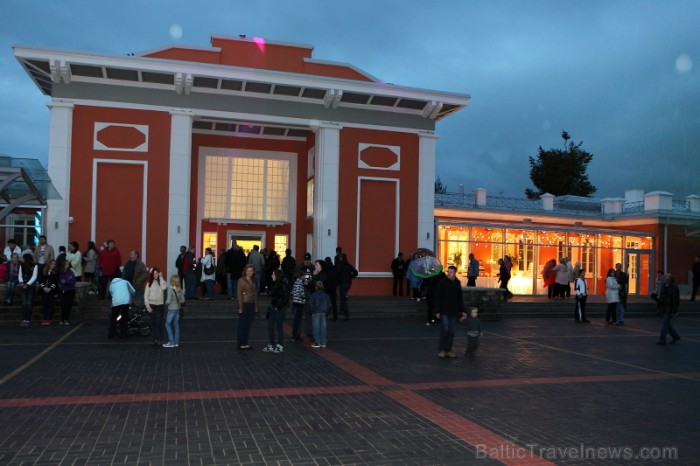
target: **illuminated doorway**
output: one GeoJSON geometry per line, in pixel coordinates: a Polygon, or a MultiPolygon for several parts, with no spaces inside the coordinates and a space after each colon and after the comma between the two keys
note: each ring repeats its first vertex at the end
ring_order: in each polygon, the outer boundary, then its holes
{"type": "Polygon", "coordinates": [[[650,292],[651,280],[653,275],[652,270],[651,253],[648,251],[643,251],[630,249],[626,251],[625,258],[626,270],[629,276],[629,295],[648,295],[650,292]]]}
{"type": "Polygon", "coordinates": [[[232,240],[236,240],[239,247],[245,252],[246,257],[256,244],[262,251],[263,246],[265,243],[265,231],[228,231],[227,238],[228,236],[228,246],[230,247],[232,240]]]}

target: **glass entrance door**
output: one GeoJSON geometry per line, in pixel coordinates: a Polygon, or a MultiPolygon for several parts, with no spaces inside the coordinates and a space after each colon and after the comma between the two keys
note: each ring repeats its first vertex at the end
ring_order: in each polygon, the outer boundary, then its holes
{"type": "Polygon", "coordinates": [[[625,262],[629,276],[629,295],[649,295],[651,288],[651,281],[653,276],[652,272],[651,255],[650,251],[630,250],[626,250],[625,258],[625,262]]]}

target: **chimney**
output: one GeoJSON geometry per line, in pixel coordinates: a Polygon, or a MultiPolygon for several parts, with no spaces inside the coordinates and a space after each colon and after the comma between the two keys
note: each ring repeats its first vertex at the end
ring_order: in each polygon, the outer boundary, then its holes
{"type": "Polygon", "coordinates": [[[554,200],[555,196],[551,194],[547,193],[545,193],[540,196],[540,197],[542,201],[542,206],[543,210],[548,211],[553,211],[554,209],[554,200]]]}
{"type": "Polygon", "coordinates": [[[700,212],[700,196],[693,194],[692,194],[688,196],[687,195],[686,199],[689,205],[690,211],[691,212],[700,212]]]}
{"type": "Polygon", "coordinates": [[[474,190],[475,200],[476,206],[486,206],[487,200],[487,193],[486,189],[482,188],[478,188],[474,190]]]}
{"type": "Polygon", "coordinates": [[[659,191],[656,191],[648,193],[644,196],[644,211],[661,210],[672,210],[672,198],[673,194],[669,192],[659,191]]]}
{"type": "Polygon", "coordinates": [[[623,207],[625,200],[624,198],[606,198],[601,200],[601,206],[603,214],[618,214],[622,213],[623,207]]]}

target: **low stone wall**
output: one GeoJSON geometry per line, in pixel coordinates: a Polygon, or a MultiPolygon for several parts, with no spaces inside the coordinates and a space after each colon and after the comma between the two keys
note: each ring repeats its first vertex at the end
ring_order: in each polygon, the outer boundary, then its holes
{"type": "Polygon", "coordinates": [[[500,313],[503,294],[503,290],[498,288],[476,287],[463,287],[463,298],[465,307],[477,307],[479,310],[479,318],[482,320],[500,320],[501,316],[500,313]]]}

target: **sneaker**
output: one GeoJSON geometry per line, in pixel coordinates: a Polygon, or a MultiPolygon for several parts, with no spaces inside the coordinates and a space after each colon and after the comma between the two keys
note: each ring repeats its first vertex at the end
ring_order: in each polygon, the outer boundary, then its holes
{"type": "Polygon", "coordinates": [[[43,320],[41,324],[43,326],[47,326],[49,325],[49,321],[47,320],[43,320]]]}
{"type": "Polygon", "coordinates": [[[675,344],[677,342],[681,339],[680,337],[676,337],[672,339],[671,344],[675,344]]]}
{"type": "Polygon", "coordinates": [[[168,342],[162,345],[165,348],[172,348],[176,346],[174,343],[168,342]]]}
{"type": "Polygon", "coordinates": [[[322,346],[316,342],[315,342],[311,344],[311,347],[315,348],[319,348],[322,346]]]}
{"type": "Polygon", "coordinates": [[[274,352],[277,353],[282,353],[284,350],[283,346],[281,344],[277,344],[274,348],[274,352]]]}
{"type": "Polygon", "coordinates": [[[29,326],[29,321],[25,320],[22,320],[20,325],[23,327],[25,327],[29,326]]]}
{"type": "Polygon", "coordinates": [[[431,322],[427,322],[426,325],[427,326],[431,326],[431,322]]]}
{"type": "Polygon", "coordinates": [[[269,344],[263,348],[262,351],[265,352],[274,352],[274,348],[273,345],[269,344]]]}
{"type": "Polygon", "coordinates": [[[174,347],[179,347],[179,343],[174,343],[174,347]]]}
{"type": "Polygon", "coordinates": [[[450,358],[456,358],[457,356],[454,352],[450,351],[445,353],[445,357],[450,358]]]}
{"type": "Polygon", "coordinates": [[[322,344],[321,347],[322,348],[326,348],[326,344],[322,344]]]}
{"type": "Polygon", "coordinates": [[[64,321],[63,324],[64,325],[68,326],[70,325],[70,321],[64,321]]]}
{"type": "Polygon", "coordinates": [[[446,352],[442,351],[441,350],[438,354],[438,357],[441,358],[445,358],[446,356],[446,352]]]}

